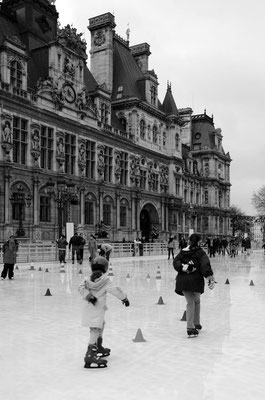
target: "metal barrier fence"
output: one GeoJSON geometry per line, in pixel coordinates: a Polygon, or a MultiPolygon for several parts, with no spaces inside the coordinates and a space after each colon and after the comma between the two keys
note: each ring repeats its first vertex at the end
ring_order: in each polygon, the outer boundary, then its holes
{"type": "MultiPolygon", "coordinates": [[[[24,263],[34,262],[57,261],[59,253],[56,243],[20,243],[17,258],[17,263],[24,263]]],[[[112,257],[122,257],[160,255],[167,255],[167,243],[155,243],[144,243],[136,246],[132,243],[110,243],[113,248],[112,257]]],[[[85,245],[84,254],[84,260],[88,260],[89,254],[87,247],[85,245]]],[[[2,263],[2,250],[0,253],[0,263],[2,263]]],[[[67,258],[68,260],[71,256],[68,250],[67,258]]]]}
{"type": "MultiPolygon", "coordinates": [[[[32,262],[58,261],[59,257],[58,247],[57,247],[56,243],[50,242],[46,243],[20,243],[17,258],[17,263],[27,263],[32,262]]],[[[144,243],[136,246],[132,243],[109,243],[113,246],[112,257],[125,257],[140,256],[163,255],[167,256],[167,243],[163,242],[155,242],[153,243],[144,243]]],[[[84,251],[84,260],[88,260],[89,254],[86,244],[84,251]]],[[[261,246],[257,245],[256,243],[252,243],[252,251],[254,250],[261,249],[261,246]]],[[[3,261],[2,251],[0,251],[0,263],[4,262],[3,261]]],[[[68,250],[67,259],[72,258],[68,250]]],[[[243,250],[239,248],[239,253],[243,250]]],[[[207,248],[203,249],[207,252],[207,248]]]]}

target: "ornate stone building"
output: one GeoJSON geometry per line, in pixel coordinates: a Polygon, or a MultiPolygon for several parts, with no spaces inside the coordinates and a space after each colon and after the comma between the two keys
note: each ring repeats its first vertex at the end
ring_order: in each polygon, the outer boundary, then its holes
{"type": "Polygon", "coordinates": [[[0,117],[1,135],[0,158],[0,241],[12,233],[34,241],[55,239],[65,228],[66,222],[73,222],[76,229],[87,234],[106,229],[111,241],[132,240],[136,237],[167,239],[169,235],[187,235],[193,230],[203,234],[224,235],[229,234],[230,155],[223,150],[221,130],[215,128],[213,118],[206,114],[194,115],[191,108],[177,108],[169,82],[163,102],[158,99],[158,76],[149,67],[150,46],[146,43],[130,46],[128,36],[126,41],[115,33],[115,18],[110,12],[90,19],[88,28],[91,35],[90,70],[87,65],[87,44],[73,26],[59,27],[57,11],[51,0],[3,0],[0,9],[0,117]]]}

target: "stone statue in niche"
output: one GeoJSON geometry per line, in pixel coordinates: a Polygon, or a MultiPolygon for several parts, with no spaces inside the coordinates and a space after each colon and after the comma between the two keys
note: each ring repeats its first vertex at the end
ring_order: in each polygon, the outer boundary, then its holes
{"type": "Polygon", "coordinates": [[[116,179],[120,179],[121,171],[121,159],[120,154],[117,154],[116,158],[115,162],[116,160],[115,167],[115,176],[118,178],[116,179]]]}
{"type": "Polygon", "coordinates": [[[73,78],[75,74],[75,68],[73,63],[69,57],[66,57],[65,60],[64,72],[67,74],[68,74],[73,78]]]}
{"type": "Polygon", "coordinates": [[[39,131],[35,129],[32,134],[32,149],[34,150],[38,150],[39,152],[40,148],[40,136],[39,131]]]}
{"type": "Polygon", "coordinates": [[[10,122],[9,121],[5,121],[3,128],[2,135],[2,143],[8,143],[12,144],[13,142],[13,134],[11,128],[10,122]]]}
{"type": "Polygon", "coordinates": [[[85,144],[83,143],[81,143],[79,149],[79,160],[83,163],[87,162],[86,161],[86,151],[85,144]]]}
{"type": "Polygon", "coordinates": [[[104,153],[102,149],[101,149],[98,154],[98,164],[97,168],[100,175],[103,175],[105,167],[104,157],[104,153]]]}
{"type": "Polygon", "coordinates": [[[57,156],[60,157],[64,157],[65,155],[64,142],[62,137],[59,137],[57,140],[57,156]]]}

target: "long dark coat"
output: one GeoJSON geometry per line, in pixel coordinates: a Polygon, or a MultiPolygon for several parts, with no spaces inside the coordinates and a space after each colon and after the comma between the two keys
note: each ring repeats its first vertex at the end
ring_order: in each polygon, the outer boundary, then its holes
{"type": "Polygon", "coordinates": [[[181,250],[179,254],[175,258],[173,262],[173,267],[178,273],[176,279],[176,285],[175,292],[180,295],[183,295],[183,291],[188,291],[202,293],[204,292],[204,288],[205,284],[204,279],[214,274],[211,267],[209,258],[203,249],[198,247],[192,249],[186,248],[181,250]],[[196,269],[194,272],[189,273],[182,271],[182,264],[187,264],[192,260],[196,269]]]}
{"type": "Polygon", "coordinates": [[[9,239],[3,246],[3,260],[4,264],[15,264],[17,255],[18,245],[17,241],[14,239],[9,239]]]}

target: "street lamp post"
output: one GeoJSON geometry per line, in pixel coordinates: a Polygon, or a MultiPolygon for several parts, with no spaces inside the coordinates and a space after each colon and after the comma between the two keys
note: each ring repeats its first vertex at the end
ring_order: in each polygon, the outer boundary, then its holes
{"type": "Polygon", "coordinates": [[[18,212],[17,210],[19,225],[15,235],[18,237],[23,237],[25,236],[25,232],[23,224],[23,222],[25,214],[25,207],[30,207],[31,203],[32,197],[28,192],[27,196],[24,187],[20,184],[18,184],[12,193],[9,199],[11,204],[13,208],[17,206],[18,208],[18,212]]]}
{"type": "Polygon", "coordinates": [[[66,182],[65,180],[61,180],[57,181],[57,188],[55,187],[55,183],[50,179],[46,184],[46,190],[49,195],[54,199],[58,206],[58,217],[59,237],[62,235],[63,231],[64,222],[66,219],[69,220],[69,208],[71,204],[78,204],[78,195],[76,189],[76,185],[71,182],[66,182]],[[68,214],[67,218],[64,218],[67,210],[68,214]]]}

